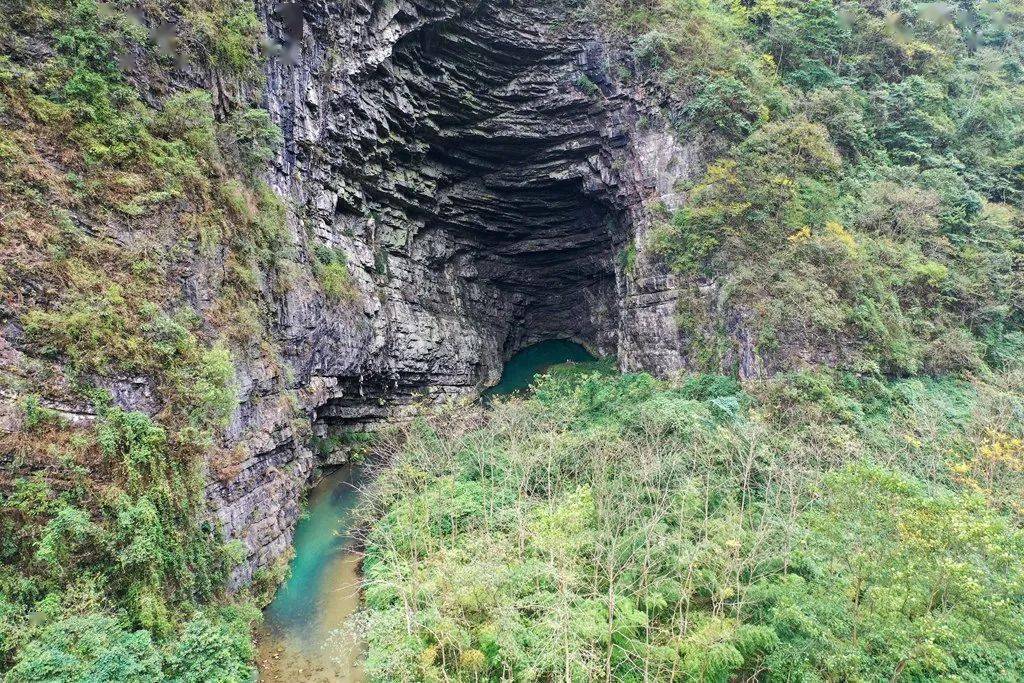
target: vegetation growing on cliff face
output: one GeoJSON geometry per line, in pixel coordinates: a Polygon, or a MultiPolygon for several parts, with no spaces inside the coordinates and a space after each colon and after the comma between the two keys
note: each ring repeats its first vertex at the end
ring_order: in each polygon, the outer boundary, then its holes
{"type": "Polygon", "coordinates": [[[371,490],[365,569],[370,676],[376,680],[1015,680],[1024,675],[1024,624],[1020,479],[1024,457],[1020,439],[1021,375],[1019,370],[985,381],[914,379],[884,382],[840,374],[793,374],[741,387],[729,377],[693,376],[668,385],[645,375],[608,376],[562,371],[540,381],[532,398],[498,403],[482,418],[453,415],[412,425],[391,466],[371,490]]]}
{"type": "Polygon", "coordinates": [[[948,3],[773,0],[728,3],[711,0],[666,0],[650,3],[610,2],[603,5],[615,29],[632,37],[639,75],[656,79],[675,103],[668,112],[682,138],[704,137],[715,158],[687,190],[687,206],[663,218],[652,244],[690,289],[679,314],[695,359],[707,367],[733,369],[738,329],[745,332],[767,370],[834,362],[852,370],[900,375],[975,370],[1019,353],[1022,343],[1020,203],[1024,192],[1024,69],[1021,46],[1024,7],[1016,2],[960,2],[948,3]]]}
{"type": "Polygon", "coordinates": [[[0,474],[0,668],[6,681],[244,680],[250,675],[252,607],[223,601],[227,572],[241,559],[206,519],[205,482],[218,450],[214,439],[237,404],[232,357],[261,340],[266,312],[257,307],[267,277],[283,282],[277,271],[286,252],[282,207],[278,198],[257,180],[280,136],[263,111],[250,108],[245,92],[258,86],[257,59],[263,29],[250,3],[174,3],[168,6],[49,1],[5,3],[0,18],[0,319],[18,342],[18,350],[4,342],[0,388],[17,412],[5,415],[0,474]],[[155,91],[167,91],[175,56],[132,12],[145,12],[151,28],[171,18],[178,20],[177,59],[199,73],[216,73],[224,91],[177,89],[158,101],[155,91]],[[179,280],[203,254],[224,274],[210,281],[215,304],[200,311],[185,301],[179,280]],[[138,390],[150,413],[124,411],[113,402],[110,392],[138,390]]]}

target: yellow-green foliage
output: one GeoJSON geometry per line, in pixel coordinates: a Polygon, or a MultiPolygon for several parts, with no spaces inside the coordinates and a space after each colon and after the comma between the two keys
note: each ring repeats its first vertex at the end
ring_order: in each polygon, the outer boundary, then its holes
{"type": "Polygon", "coordinates": [[[826,361],[861,370],[894,374],[972,371],[1001,362],[1021,340],[1024,310],[1012,291],[1022,276],[1019,268],[1022,184],[1017,162],[1024,148],[1020,9],[1013,3],[971,5],[949,13],[928,4],[813,0],[736,3],[712,0],[665,0],[638,9],[627,3],[608,2],[606,17],[616,26],[648,31],[636,42],[641,71],[648,69],[676,101],[670,115],[683,123],[681,136],[704,136],[707,149],[722,151],[688,187],[686,208],[661,222],[652,238],[655,251],[692,286],[680,316],[692,341],[693,356],[716,368],[737,354],[715,321],[741,318],[771,368],[826,361]],[[698,277],[718,284],[711,298],[698,294],[698,277]]]}
{"type": "Polygon", "coordinates": [[[346,254],[340,250],[328,248],[322,245],[316,245],[314,256],[316,271],[324,292],[330,300],[335,301],[351,300],[357,295],[357,291],[349,273],[346,254]]]}
{"type": "Polygon", "coordinates": [[[258,64],[256,59],[264,33],[264,28],[251,3],[241,0],[215,0],[211,2],[197,2],[187,0],[182,8],[184,15],[199,38],[201,45],[205,49],[212,64],[234,74],[249,77],[256,76],[258,64]]]}
{"type": "MultiPolygon", "coordinates": [[[[6,681],[91,680],[107,667],[149,670],[161,666],[162,644],[179,630],[179,617],[188,615],[218,595],[233,557],[202,519],[204,471],[201,464],[180,448],[173,448],[167,431],[141,412],[125,412],[98,399],[99,420],[94,431],[78,433],[65,455],[70,485],[55,491],[41,476],[16,479],[0,505],[0,527],[6,540],[0,551],[0,609],[8,620],[0,625],[0,657],[15,663],[6,681]],[[107,638],[126,639],[123,653],[107,638]],[[63,637],[68,628],[83,640],[63,637]],[[98,477],[106,480],[102,488],[94,486],[98,477]],[[119,625],[116,633],[107,631],[112,623],[119,625]],[[107,656],[119,656],[117,667],[107,656]]],[[[231,630],[241,649],[225,652],[220,665],[248,672],[250,657],[248,627],[254,616],[248,611],[241,621],[221,620],[204,628],[231,630]]],[[[68,428],[51,418],[33,420],[32,431],[50,437],[68,428]]],[[[175,655],[170,654],[166,667],[175,668],[175,655]]]]}
{"type": "Polygon", "coordinates": [[[557,371],[537,381],[533,398],[496,402],[486,415],[444,415],[412,424],[397,443],[393,465],[375,482],[365,506],[371,525],[364,562],[369,674],[377,680],[776,680],[1011,680],[1024,675],[1024,626],[1020,479],[1020,424],[1011,416],[1024,405],[1019,369],[991,383],[924,380],[886,381],[808,372],[741,387],[729,377],[698,375],[667,385],[644,375],[609,376],[557,371]]]}

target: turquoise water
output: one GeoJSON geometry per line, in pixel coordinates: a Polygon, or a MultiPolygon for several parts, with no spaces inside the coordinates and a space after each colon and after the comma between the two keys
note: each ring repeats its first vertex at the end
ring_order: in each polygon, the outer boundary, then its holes
{"type": "Polygon", "coordinates": [[[491,397],[511,394],[528,388],[536,374],[542,373],[552,366],[568,362],[581,363],[593,362],[597,359],[581,345],[568,340],[549,340],[532,345],[518,352],[505,364],[500,382],[482,393],[485,400],[491,397]]]}
{"type": "Polygon", "coordinates": [[[348,518],[358,501],[358,488],[361,472],[357,467],[348,466],[331,471],[311,492],[307,500],[307,514],[298,523],[293,541],[295,553],[289,578],[279,589],[265,613],[268,626],[292,630],[308,630],[315,624],[320,595],[325,579],[325,574],[332,560],[341,555],[352,542],[348,529],[348,518]]]}
{"type": "Polygon", "coordinates": [[[354,509],[359,502],[359,488],[365,476],[365,470],[356,464],[329,472],[308,494],[306,515],[297,524],[293,543],[295,554],[290,566],[290,575],[264,611],[264,623],[261,631],[259,663],[262,681],[357,681],[361,675],[357,665],[360,647],[345,630],[345,621],[358,608],[359,592],[358,570],[360,558],[350,531],[354,509]]]}
{"type": "MultiPolygon", "coordinates": [[[[264,612],[264,623],[258,636],[260,680],[270,682],[332,683],[342,681],[355,683],[363,679],[360,663],[362,644],[357,635],[346,628],[346,620],[358,609],[360,556],[350,532],[354,509],[359,501],[359,488],[366,475],[365,469],[357,465],[336,469],[323,478],[308,494],[307,513],[297,524],[293,543],[295,554],[290,567],[290,575],[264,612]]],[[[587,363],[597,360],[582,346],[566,339],[542,342],[523,349],[506,363],[500,383],[484,392],[484,398],[510,394],[527,389],[536,375],[555,365],[568,362],[587,363]]]]}

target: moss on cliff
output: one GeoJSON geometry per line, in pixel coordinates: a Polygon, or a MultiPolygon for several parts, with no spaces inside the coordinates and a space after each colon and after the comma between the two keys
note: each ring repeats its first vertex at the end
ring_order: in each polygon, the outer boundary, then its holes
{"type": "Polygon", "coordinates": [[[264,113],[233,102],[218,122],[211,90],[177,89],[161,100],[153,92],[173,74],[173,60],[155,29],[170,16],[184,22],[177,58],[199,72],[212,69],[242,92],[257,85],[261,24],[249,4],[164,6],[143,25],[126,5],[76,1],[5,5],[0,74],[0,266],[3,282],[2,319],[18,349],[6,345],[0,384],[23,414],[7,414],[0,505],[0,668],[11,669],[5,680],[152,680],[161,674],[192,681],[210,674],[238,680],[249,667],[251,610],[203,606],[221,604],[228,569],[240,559],[206,519],[204,489],[216,435],[237,406],[232,355],[263,338],[265,310],[250,311],[236,301],[256,302],[284,249],[281,202],[256,180],[279,137],[264,113]],[[221,304],[199,311],[182,296],[179,281],[200,245],[214,253],[227,273],[216,288],[221,304]],[[126,385],[142,387],[149,415],[115,406],[110,395],[126,385]],[[217,648],[218,638],[234,642],[217,663],[194,656],[205,648],[217,648]]]}

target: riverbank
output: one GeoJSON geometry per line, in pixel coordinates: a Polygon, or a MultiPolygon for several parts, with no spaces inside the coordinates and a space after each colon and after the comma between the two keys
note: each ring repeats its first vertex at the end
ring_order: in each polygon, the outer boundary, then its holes
{"type": "MultiPolygon", "coordinates": [[[[363,650],[361,638],[348,621],[360,607],[360,573],[362,557],[355,534],[356,516],[354,512],[360,501],[360,489],[368,483],[369,471],[365,464],[349,464],[329,471],[310,491],[307,497],[306,512],[296,529],[293,545],[295,552],[288,577],[264,612],[264,622],[256,634],[260,680],[270,683],[356,683],[364,679],[361,663],[363,650]]],[[[500,382],[483,394],[484,401],[525,391],[537,375],[556,365],[567,363],[587,363],[597,360],[582,345],[566,340],[549,340],[523,349],[506,363],[500,382]]]]}

